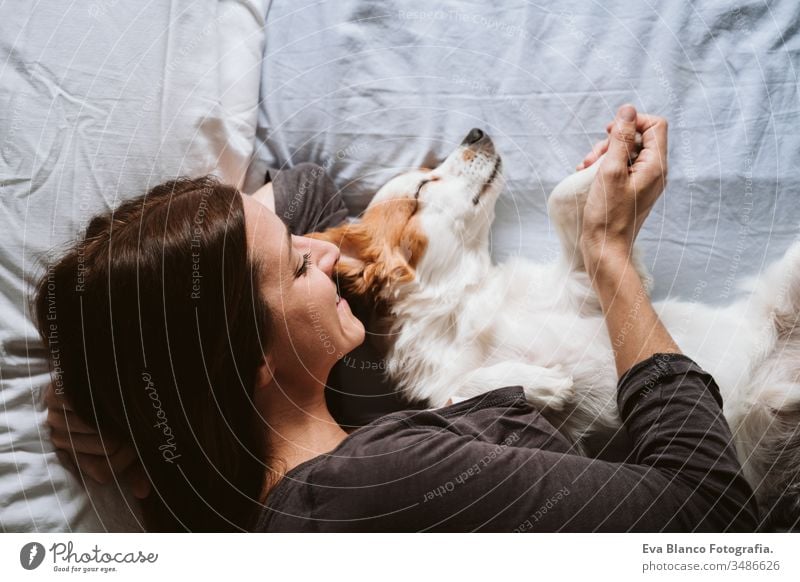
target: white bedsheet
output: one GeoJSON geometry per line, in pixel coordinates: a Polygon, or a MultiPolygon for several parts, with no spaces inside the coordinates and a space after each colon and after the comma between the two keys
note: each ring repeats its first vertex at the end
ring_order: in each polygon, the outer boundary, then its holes
{"type": "Polygon", "coordinates": [[[798,96],[800,5],[796,0],[706,0],[699,3],[561,0],[553,3],[518,0],[487,2],[400,0],[275,0],[269,11],[259,127],[260,148],[248,180],[258,185],[266,166],[312,161],[326,165],[354,213],[363,209],[374,191],[392,175],[443,158],[472,126],[488,130],[503,155],[510,186],[500,201],[492,240],[495,258],[518,254],[535,258],[551,256],[557,245],[546,216],[546,196],[604,133],[604,127],[621,103],[632,102],[641,110],[670,119],[670,185],[640,237],[655,278],[654,296],[678,295],[709,303],[729,302],[742,279],[759,271],[787,248],[800,229],[800,205],[796,204],[800,174],[800,100],[798,96]]]}
{"type": "Polygon", "coordinates": [[[88,497],[79,482],[58,462],[50,444],[39,396],[48,376],[42,349],[26,304],[29,288],[41,271],[39,258],[75,237],[91,214],[177,175],[216,173],[229,182],[241,183],[253,149],[266,0],[177,0],[153,2],[91,0],[68,2],[4,2],[0,9],[0,280],[0,531],[63,531],[135,528],[129,508],[114,487],[98,488],[88,497]]]}

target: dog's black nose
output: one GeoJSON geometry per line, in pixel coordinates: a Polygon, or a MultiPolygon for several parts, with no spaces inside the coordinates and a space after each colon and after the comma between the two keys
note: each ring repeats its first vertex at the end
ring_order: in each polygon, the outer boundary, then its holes
{"type": "Polygon", "coordinates": [[[477,128],[472,128],[462,142],[462,145],[471,145],[476,143],[482,139],[485,135],[483,131],[477,128]]]}

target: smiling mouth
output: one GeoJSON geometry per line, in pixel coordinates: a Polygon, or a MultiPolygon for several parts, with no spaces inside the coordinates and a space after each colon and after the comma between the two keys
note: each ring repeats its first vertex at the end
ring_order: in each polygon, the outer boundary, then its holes
{"type": "Polygon", "coordinates": [[[479,203],[481,195],[493,184],[497,177],[500,173],[502,166],[502,159],[498,156],[495,163],[494,167],[489,177],[486,181],[484,185],[481,189],[478,194],[475,195],[472,201],[475,206],[479,203]]]}

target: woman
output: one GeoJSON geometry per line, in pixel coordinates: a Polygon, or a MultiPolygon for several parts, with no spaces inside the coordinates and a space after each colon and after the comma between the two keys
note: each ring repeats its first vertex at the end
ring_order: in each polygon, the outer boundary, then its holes
{"type": "Polygon", "coordinates": [[[565,439],[525,401],[520,387],[508,387],[438,410],[404,411],[386,416],[348,435],[333,419],[323,398],[325,380],[336,360],[363,341],[364,328],[337,296],[331,277],[339,251],[326,243],[289,235],[278,217],[256,201],[228,188],[202,180],[169,184],[123,206],[112,216],[97,218],[90,226],[86,241],[54,267],[53,300],[48,300],[50,278],[43,280],[36,300],[41,334],[47,340],[49,305],[56,305],[58,341],[71,348],[59,354],[60,381],[68,400],[88,429],[133,443],[153,490],[144,501],[150,529],[253,529],[261,531],[438,531],[753,530],[758,522],[751,490],[740,474],[715,381],[678,349],[653,310],[629,258],[634,238],[664,186],[666,167],[666,122],[623,106],[611,126],[610,136],[583,161],[588,165],[608,150],[585,209],[582,251],[605,314],[610,335],[624,338],[615,356],[620,379],[619,406],[634,447],[628,464],[609,463],[574,455],[565,439]],[[642,152],[630,166],[627,149],[637,131],[642,134],[642,152]],[[75,290],[81,252],[87,284],[75,290]]]}

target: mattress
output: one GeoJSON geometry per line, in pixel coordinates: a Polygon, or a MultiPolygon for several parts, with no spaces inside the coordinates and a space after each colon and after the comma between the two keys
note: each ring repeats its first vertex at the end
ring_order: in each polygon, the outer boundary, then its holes
{"type": "Polygon", "coordinates": [[[240,185],[253,152],[266,0],[175,0],[149,3],[92,1],[3,3],[0,8],[0,292],[0,530],[7,531],[139,530],[133,504],[123,497],[120,486],[91,487],[88,495],[82,484],[55,456],[44,421],[41,392],[48,379],[46,357],[31,321],[27,297],[46,260],[82,231],[89,217],[176,175],[218,174],[225,181],[240,185]]]}

